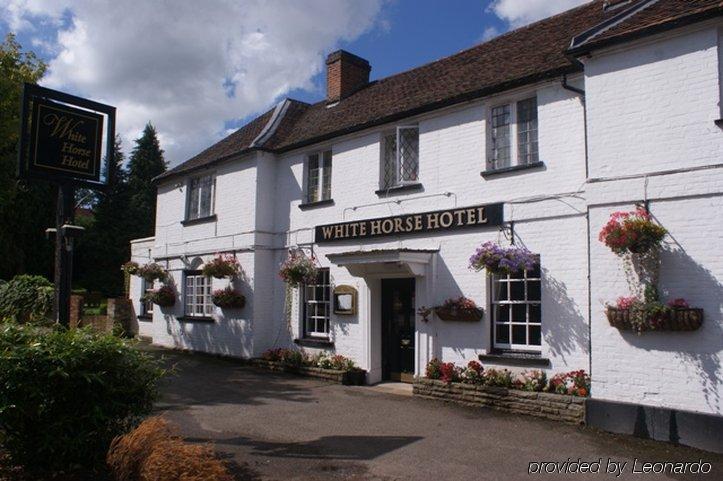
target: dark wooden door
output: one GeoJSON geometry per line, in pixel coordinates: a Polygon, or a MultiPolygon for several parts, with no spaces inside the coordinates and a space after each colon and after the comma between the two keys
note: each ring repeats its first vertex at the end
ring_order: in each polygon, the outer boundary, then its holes
{"type": "Polygon", "coordinates": [[[415,330],[415,281],[412,277],[408,279],[382,279],[382,355],[383,379],[408,382],[413,382],[414,370],[415,330]]]}

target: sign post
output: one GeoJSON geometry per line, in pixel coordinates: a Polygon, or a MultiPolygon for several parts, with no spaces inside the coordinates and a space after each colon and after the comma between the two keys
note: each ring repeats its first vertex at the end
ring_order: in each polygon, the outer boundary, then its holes
{"type": "Polygon", "coordinates": [[[76,186],[104,191],[109,181],[108,175],[113,171],[108,167],[112,161],[115,132],[115,108],[76,96],[26,83],[24,89],[21,110],[21,125],[18,167],[18,176],[25,179],[49,181],[58,185],[55,236],[55,288],[54,317],[61,325],[68,326],[70,319],[70,300],[74,238],[83,230],[74,224],[75,194],[76,186]],[[102,174],[102,146],[105,131],[106,146],[106,174],[102,174]]]}

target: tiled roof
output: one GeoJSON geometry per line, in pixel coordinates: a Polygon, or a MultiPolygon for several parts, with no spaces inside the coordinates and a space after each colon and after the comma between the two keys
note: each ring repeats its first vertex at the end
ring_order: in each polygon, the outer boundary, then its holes
{"type": "MultiPolygon", "coordinates": [[[[603,10],[603,0],[594,0],[587,4],[507,33],[489,41],[440,60],[373,82],[333,106],[328,106],[325,100],[312,105],[296,101],[289,101],[285,115],[273,134],[258,148],[278,152],[282,152],[464,101],[581,70],[581,66],[569,58],[567,50],[573,38],[649,0],[633,0],[625,7],[603,10]]],[[[583,44],[587,47],[645,31],[651,27],[669,23],[693,14],[710,13],[714,8],[720,10],[723,0],[658,0],[624,21],[594,34],[583,44]]],[[[249,150],[252,142],[271,119],[273,111],[269,111],[203,152],[161,176],[165,177],[189,171],[249,150]]]]}
{"type": "Polygon", "coordinates": [[[723,15],[723,0],[660,0],[654,1],[623,21],[603,30],[578,47],[570,50],[574,53],[580,53],[605,46],[630,40],[638,37],[655,33],[663,30],[675,28],[715,16],[723,15]]]}

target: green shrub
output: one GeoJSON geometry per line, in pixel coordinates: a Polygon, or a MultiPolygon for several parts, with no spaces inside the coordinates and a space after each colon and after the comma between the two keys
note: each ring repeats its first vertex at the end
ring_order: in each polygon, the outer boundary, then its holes
{"type": "Polygon", "coordinates": [[[22,323],[45,321],[52,308],[54,293],[53,284],[42,276],[19,275],[7,282],[0,284],[0,320],[7,319],[22,323]]]}
{"type": "Polygon", "coordinates": [[[103,465],[104,456],[113,438],[127,431],[140,416],[150,412],[157,394],[156,383],[162,373],[155,360],[112,335],[99,335],[85,329],[46,328],[8,323],[0,327],[0,423],[4,432],[3,445],[14,463],[31,470],[58,472],[76,469],[91,470],[103,465]]]}

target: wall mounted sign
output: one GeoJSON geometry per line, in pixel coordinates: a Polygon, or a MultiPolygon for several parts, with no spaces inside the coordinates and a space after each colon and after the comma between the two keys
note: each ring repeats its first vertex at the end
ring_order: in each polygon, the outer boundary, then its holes
{"type": "Polygon", "coordinates": [[[430,232],[441,232],[487,226],[497,226],[503,224],[503,203],[491,204],[426,212],[415,214],[410,214],[316,226],[315,231],[315,242],[320,243],[344,240],[350,240],[430,232]]]}
{"type": "Polygon", "coordinates": [[[100,189],[107,183],[108,179],[103,177],[102,160],[104,156],[102,145],[105,138],[106,144],[105,157],[109,159],[113,149],[115,108],[68,94],[30,84],[24,85],[21,139],[21,147],[19,155],[19,175],[24,178],[48,180],[63,184],[71,184],[100,189]]]}
{"type": "Polygon", "coordinates": [[[333,299],[334,313],[344,315],[354,315],[357,311],[357,291],[354,287],[347,285],[339,285],[334,288],[333,295],[333,299]]]}

